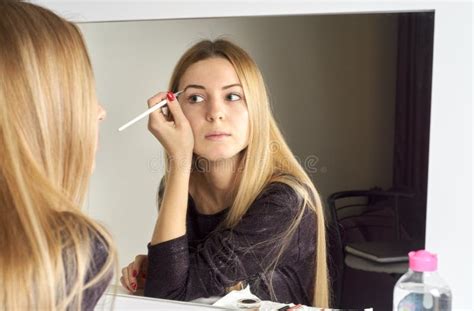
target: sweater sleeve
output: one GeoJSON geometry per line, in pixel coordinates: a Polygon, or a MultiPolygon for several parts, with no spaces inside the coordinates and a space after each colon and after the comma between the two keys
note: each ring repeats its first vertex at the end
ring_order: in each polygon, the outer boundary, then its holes
{"type": "MultiPolygon", "coordinates": [[[[250,284],[252,291],[264,299],[270,299],[270,290],[268,285],[269,267],[273,262],[281,248],[282,234],[286,232],[290,225],[301,210],[301,199],[291,187],[281,183],[275,183],[268,186],[253,203],[241,220],[233,229],[222,229],[213,231],[192,253],[189,249],[186,235],[155,245],[148,245],[148,256],[149,264],[144,296],[181,300],[191,300],[202,297],[225,295],[226,289],[241,281],[250,284]]],[[[311,211],[306,211],[296,233],[289,239],[289,246],[280,258],[273,277],[277,281],[276,286],[272,282],[274,292],[287,292],[289,288],[295,289],[303,287],[297,270],[290,272],[289,267],[306,261],[312,267],[314,255],[315,237],[315,225],[314,216],[311,211]],[[299,239],[303,229],[308,239],[299,239]]],[[[302,296],[282,297],[276,297],[281,300],[296,299],[302,296]]]]}
{"type": "MultiPolygon", "coordinates": [[[[104,241],[97,236],[93,235],[91,245],[92,259],[86,277],[85,283],[89,282],[98,273],[102,270],[109,256],[108,246],[106,245],[104,241]]],[[[104,293],[111,281],[113,276],[113,269],[107,272],[104,278],[97,283],[91,287],[85,290],[83,294],[82,307],[83,310],[93,310],[98,301],[104,293]]]]}

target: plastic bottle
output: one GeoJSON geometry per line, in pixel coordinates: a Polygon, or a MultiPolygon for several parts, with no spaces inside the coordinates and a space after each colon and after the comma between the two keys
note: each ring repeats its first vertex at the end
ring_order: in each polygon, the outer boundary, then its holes
{"type": "Polygon", "coordinates": [[[400,311],[451,311],[452,299],[452,294],[450,289],[446,282],[440,277],[437,271],[437,255],[424,250],[414,251],[409,253],[409,270],[397,282],[394,289],[393,310],[400,311]]]}

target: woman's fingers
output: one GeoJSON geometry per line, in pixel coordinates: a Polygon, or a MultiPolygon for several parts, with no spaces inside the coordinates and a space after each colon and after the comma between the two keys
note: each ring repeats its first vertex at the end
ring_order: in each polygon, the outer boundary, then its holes
{"type": "Polygon", "coordinates": [[[168,108],[170,111],[174,119],[176,126],[180,126],[183,122],[187,121],[187,120],[176,98],[172,92],[168,92],[167,94],[168,108]]]}
{"type": "Polygon", "coordinates": [[[122,284],[125,288],[126,289],[132,292],[132,290],[130,286],[130,282],[129,278],[128,267],[123,267],[121,273],[122,271],[122,275],[121,280],[120,278],[122,284]]]}
{"type": "Polygon", "coordinates": [[[132,262],[126,267],[122,268],[122,275],[120,279],[122,286],[131,292],[135,292],[139,288],[144,288],[145,278],[144,272],[145,274],[147,270],[147,255],[138,255],[133,262],[132,262]]]}
{"type": "Polygon", "coordinates": [[[132,290],[133,292],[136,291],[137,287],[137,282],[136,278],[138,274],[137,270],[134,267],[134,262],[131,262],[127,268],[129,280],[130,281],[129,286],[132,290]]]}
{"type": "Polygon", "coordinates": [[[151,97],[147,102],[149,109],[163,100],[167,99],[167,105],[157,110],[150,115],[155,119],[156,117],[155,121],[159,121],[159,123],[174,123],[178,126],[187,120],[173,92],[161,92],[151,97]],[[171,117],[168,112],[166,115],[162,113],[162,110],[171,112],[171,117]]]}
{"type": "MultiPolygon", "coordinates": [[[[162,113],[161,108],[160,108],[150,114],[149,119],[149,126],[152,126],[154,129],[157,125],[162,124],[168,122],[167,117],[162,113]]],[[[163,100],[167,98],[166,94],[165,92],[161,92],[148,99],[147,103],[149,108],[153,107],[154,106],[163,100]]]]}
{"type": "Polygon", "coordinates": [[[143,288],[145,283],[147,268],[147,258],[149,258],[145,255],[137,255],[134,262],[132,267],[133,271],[132,270],[132,275],[135,275],[136,285],[136,289],[143,288]]]}
{"type": "Polygon", "coordinates": [[[122,277],[121,275],[120,280],[122,287],[123,287],[128,290],[130,291],[130,289],[129,289],[123,276],[122,277]]]}
{"type": "Polygon", "coordinates": [[[194,147],[194,138],[192,129],[190,124],[173,93],[160,92],[148,100],[148,106],[152,107],[157,103],[163,100],[168,102],[169,115],[166,117],[158,110],[154,112],[149,116],[148,127],[150,131],[159,141],[163,146],[168,154],[174,158],[191,158],[194,147]]]}
{"type": "Polygon", "coordinates": [[[162,100],[167,99],[167,93],[165,92],[159,92],[147,100],[148,107],[150,108],[162,101],[162,100]]]}
{"type": "Polygon", "coordinates": [[[143,264],[145,260],[146,258],[147,260],[147,255],[137,255],[135,258],[134,262],[132,263],[133,265],[133,269],[135,269],[137,273],[142,272],[143,268],[144,270],[143,264]]]}
{"type": "Polygon", "coordinates": [[[142,289],[144,289],[146,280],[146,278],[142,276],[141,276],[137,278],[137,290],[142,289]]]}
{"type": "Polygon", "coordinates": [[[122,269],[122,276],[120,280],[122,284],[125,288],[131,292],[136,292],[136,290],[144,287],[146,276],[145,274],[147,270],[147,255],[137,255],[134,261],[132,262],[126,267],[122,269]]]}
{"type": "Polygon", "coordinates": [[[146,275],[148,271],[148,256],[146,255],[140,255],[143,256],[141,263],[140,273],[143,278],[146,278],[146,275]]]}

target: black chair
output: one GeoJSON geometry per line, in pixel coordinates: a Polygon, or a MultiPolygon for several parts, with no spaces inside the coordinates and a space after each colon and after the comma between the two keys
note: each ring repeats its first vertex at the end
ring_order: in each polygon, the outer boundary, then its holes
{"type": "MultiPolygon", "coordinates": [[[[340,277],[343,284],[352,283],[348,293],[345,292],[346,285],[342,286],[339,296],[343,307],[388,307],[390,302],[394,283],[408,268],[408,252],[423,247],[423,241],[412,240],[401,224],[399,210],[401,200],[412,198],[414,194],[393,189],[385,191],[376,187],[369,190],[360,190],[336,192],[328,197],[328,209],[334,212],[341,239],[344,262],[340,277]],[[356,291],[363,286],[374,286],[372,293],[383,291],[380,295],[381,304],[375,306],[372,301],[368,301],[370,297],[365,300],[359,295],[357,303],[365,305],[345,305],[349,300],[343,298],[351,294],[356,295],[356,291]],[[382,279],[387,288],[377,287],[376,281],[367,281],[376,274],[386,274],[377,276],[372,280],[382,279]],[[348,270],[353,271],[350,277],[345,275],[348,270]],[[387,304],[383,304],[389,300],[387,304]]],[[[365,288],[365,292],[371,292],[370,288],[365,288]]]]}

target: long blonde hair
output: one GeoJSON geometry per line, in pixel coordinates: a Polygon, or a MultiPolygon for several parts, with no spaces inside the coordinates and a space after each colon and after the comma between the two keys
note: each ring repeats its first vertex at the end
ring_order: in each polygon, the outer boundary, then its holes
{"type": "Polygon", "coordinates": [[[91,64],[81,35],[77,27],[47,10],[33,4],[14,1],[1,1],[0,6],[0,249],[0,307],[9,310],[44,309],[48,310],[81,309],[83,292],[110,275],[115,261],[115,249],[108,233],[80,211],[88,186],[94,160],[97,130],[97,101],[91,64]],[[92,245],[97,242],[110,253],[101,269],[86,282],[92,259],[92,245]]]}
{"type": "MultiPolygon", "coordinates": [[[[177,64],[171,78],[169,88],[173,92],[178,91],[180,80],[188,68],[193,64],[199,61],[215,57],[221,57],[227,60],[232,64],[243,87],[250,118],[249,143],[242,157],[240,180],[246,180],[239,185],[235,195],[235,199],[224,221],[224,226],[231,228],[239,222],[252,203],[268,184],[274,182],[282,182],[294,189],[303,198],[301,209],[286,233],[285,237],[286,243],[298,226],[306,208],[311,209],[316,215],[316,238],[315,275],[313,305],[320,307],[328,307],[330,298],[329,294],[326,249],[326,234],[324,214],[320,197],[311,180],[292,153],[278,127],[272,113],[263,78],[258,67],[249,55],[241,48],[227,40],[220,39],[213,41],[205,40],[199,42],[186,51],[177,64]]],[[[164,183],[166,184],[169,161],[168,155],[165,154],[165,170],[164,183]]],[[[283,252],[282,248],[273,266],[283,252]]]]}

